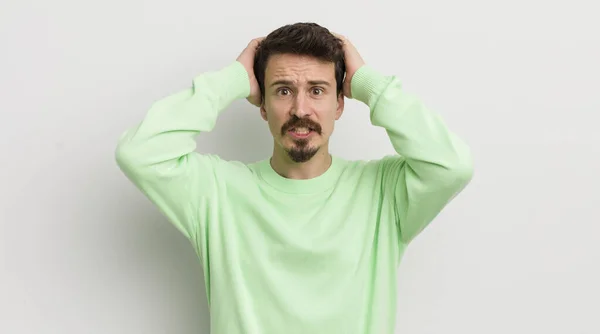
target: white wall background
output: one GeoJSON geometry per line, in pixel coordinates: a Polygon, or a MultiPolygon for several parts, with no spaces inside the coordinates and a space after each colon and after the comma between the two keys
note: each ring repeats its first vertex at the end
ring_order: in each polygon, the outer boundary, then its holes
{"type": "MultiPolygon", "coordinates": [[[[597,19],[599,5],[593,1],[374,1],[368,5],[361,1],[282,2],[278,1],[147,1],[3,0],[0,6],[0,253],[1,257],[0,334],[42,333],[183,334],[209,333],[209,324],[200,266],[187,242],[121,174],[112,157],[119,134],[140,120],[153,101],[190,85],[194,75],[226,65],[235,59],[250,39],[265,34],[285,23],[313,20],[350,37],[369,64],[402,78],[406,88],[416,93],[472,145],[476,161],[476,174],[471,184],[410,247],[401,266],[398,333],[423,334],[435,333],[488,334],[502,333],[599,334],[600,294],[600,137],[598,130],[600,106],[600,23],[597,19]]],[[[270,133],[256,110],[241,100],[220,118],[215,131],[200,138],[200,150],[244,161],[258,160],[271,153],[270,133]]],[[[383,130],[370,125],[365,106],[350,101],[334,135],[333,152],[346,158],[376,158],[393,151],[383,130]]]]}

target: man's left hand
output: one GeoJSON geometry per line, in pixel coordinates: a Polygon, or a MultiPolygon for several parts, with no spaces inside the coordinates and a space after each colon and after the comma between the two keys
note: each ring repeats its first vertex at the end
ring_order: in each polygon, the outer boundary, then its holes
{"type": "Polygon", "coordinates": [[[346,97],[352,98],[351,91],[351,81],[353,76],[359,68],[366,64],[365,62],[357,50],[354,46],[345,36],[336,33],[333,33],[337,38],[341,39],[343,43],[345,60],[346,72],[346,77],[343,86],[343,92],[346,97]]]}

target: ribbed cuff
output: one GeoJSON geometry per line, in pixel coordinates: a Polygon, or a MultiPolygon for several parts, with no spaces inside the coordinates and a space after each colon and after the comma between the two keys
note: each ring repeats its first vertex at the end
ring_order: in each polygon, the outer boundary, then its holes
{"type": "Polygon", "coordinates": [[[351,79],[351,88],[352,98],[360,101],[366,104],[371,108],[373,108],[377,97],[385,88],[388,82],[388,78],[371,67],[367,65],[362,65],[355,73],[351,79]]]}
{"type": "Polygon", "coordinates": [[[242,64],[238,61],[234,61],[234,62],[221,69],[218,75],[224,79],[222,81],[226,87],[223,87],[228,94],[227,98],[231,101],[248,97],[250,93],[250,82],[248,74],[246,70],[242,64]]]}

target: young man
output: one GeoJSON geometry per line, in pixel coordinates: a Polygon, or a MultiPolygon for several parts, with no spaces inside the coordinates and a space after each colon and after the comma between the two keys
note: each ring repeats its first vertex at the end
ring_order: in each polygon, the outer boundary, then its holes
{"type": "Polygon", "coordinates": [[[408,243],[430,223],[450,200],[466,186],[472,175],[472,159],[467,145],[448,129],[439,116],[427,109],[418,99],[404,91],[397,77],[384,75],[367,65],[349,41],[315,24],[299,23],[281,27],[264,38],[253,40],[234,62],[222,69],[197,76],[190,88],[167,97],[155,103],[140,124],[126,132],[120,140],[116,154],[119,166],[128,177],[192,243],[203,265],[213,334],[292,334],[382,334],[395,332],[397,265],[408,243]],[[233,101],[244,98],[259,108],[263,119],[267,121],[274,140],[273,155],[269,158],[253,164],[222,160],[218,156],[196,153],[196,135],[213,130],[219,114],[233,101]],[[348,161],[330,154],[328,144],[335,122],[343,114],[344,97],[356,99],[369,106],[372,124],[386,129],[397,155],[384,157],[375,161],[348,161]]]}

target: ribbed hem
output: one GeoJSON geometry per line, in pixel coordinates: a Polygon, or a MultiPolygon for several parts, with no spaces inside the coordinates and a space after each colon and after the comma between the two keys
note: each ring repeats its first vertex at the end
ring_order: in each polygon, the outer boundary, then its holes
{"type": "Polygon", "coordinates": [[[362,65],[355,73],[351,79],[351,88],[352,98],[367,104],[372,110],[377,98],[384,90],[388,83],[388,78],[371,67],[367,65],[362,65]]]}

